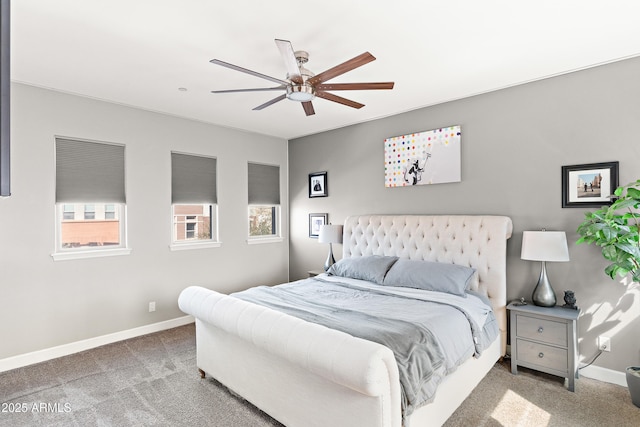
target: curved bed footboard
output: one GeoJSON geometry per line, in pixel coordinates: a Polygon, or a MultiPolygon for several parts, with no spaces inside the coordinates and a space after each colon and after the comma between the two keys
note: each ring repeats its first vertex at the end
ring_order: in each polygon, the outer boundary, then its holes
{"type": "Polygon", "coordinates": [[[373,426],[396,427],[401,425],[400,392],[397,366],[392,351],[382,345],[361,339],[260,306],[204,288],[194,286],[185,289],[179,296],[179,309],[196,317],[198,367],[275,418],[289,426],[373,426]]]}

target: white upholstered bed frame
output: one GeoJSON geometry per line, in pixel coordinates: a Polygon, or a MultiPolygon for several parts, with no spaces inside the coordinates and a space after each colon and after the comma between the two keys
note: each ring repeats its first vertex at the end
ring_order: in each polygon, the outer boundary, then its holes
{"type": "MultiPolygon", "coordinates": [[[[200,287],[189,287],[182,292],[179,299],[179,307],[196,318],[197,363],[202,375],[208,374],[267,413],[287,426],[312,427],[398,427],[402,425],[398,371],[392,351],[382,345],[364,340],[200,287]]],[[[505,216],[421,215],[370,215],[348,217],[344,223],[343,257],[370,255],[390,255],[465,265],[477,268],[479,281],[471,287],[489,297],[500,325],[501,335],[478,359],[473,358],[466,362],[440,384],[434,401],[416,410],[407,421],[411,427],[437,426],[443,424],[505,352],[506,344],[506,243],[512,232],[512,221],[505,216]]]]}

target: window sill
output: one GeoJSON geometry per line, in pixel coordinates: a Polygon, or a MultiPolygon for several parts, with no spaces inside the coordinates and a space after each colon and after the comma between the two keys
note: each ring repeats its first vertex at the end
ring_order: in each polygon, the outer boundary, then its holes
{"type": "Polygon", "coordinates": [[[193,250],[194,249],[216,248],[221,246],[223,244],[220,242],[194,242],[192,243],[187,243],[171,244],[169,247],[171,251],[193,250]]]}
{"type": "Polygon", "coordinates": [[[284,241],[284,238],[279,236],[273,236],[271,237],[260,237],[250,238],[246,241],[249,245],[260,244],[275,243],[279,243],[284,241]]]}
{"type": "Polygon", "coordinates": [[[78,259],[96,258],[103,257],[116,256],[129,255],[133,250],[129,248],[118,248],[116,249],[88,250],[83,251],[65,252],[59,252],[51,254],[51,257],[56,261],[60,261],[78,259]]]}

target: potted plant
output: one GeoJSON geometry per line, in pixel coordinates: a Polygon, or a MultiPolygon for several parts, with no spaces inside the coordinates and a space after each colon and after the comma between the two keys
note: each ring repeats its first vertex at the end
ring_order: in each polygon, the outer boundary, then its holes
{"type": "MultiPolygon", "coordinates": [[[[605,273],[613,279],[617,276],[623,277],[630,275],[634,282],[640,282],[640,240],[639,236],[640,222],[640,179],[625,186],[618,187],[613,194],[616,198],[612,204],[595,211],[586,213],[585,219],[579,226],[577,230],[580,237],[577,243],[583,243],[594,244],[601,247],[603,257],[612,263],[605,268],[605,273]]],[[[640,407],[640,367],[636,366],[626,368],[626,377],[632,401],[636,406],[640,407]]]]}

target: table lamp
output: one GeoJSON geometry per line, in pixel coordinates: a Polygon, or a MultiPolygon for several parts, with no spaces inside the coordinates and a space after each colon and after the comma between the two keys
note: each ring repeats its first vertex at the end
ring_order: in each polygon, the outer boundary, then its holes
{"type": "Polygon", "coordinates": [[[342,235],[343,229],[342,225],[335,225],[329,224],[327,225],[321,225],[319,229],[318,240],[319,243],[329,243],[329,251],[327,259],[324,265],[324,270],[327,271],[335,262],[332,250],[332,243],[342,243],[342,235]]]}
{"type": "Polygon", "coordinates": [[[546,262],[564,262],[569,261],[569,256],[565,232],[555,231],[547,231],[543,229],[542,231],[524,231],[523,236],[521,252],[521,259],[525,260],[542,261],[542,266],[538,282],[532,294],[532,300],[535,305],[546,307],[552,307],[556,305],[556,295],[549,281],[546,270],[546,262]]]}

